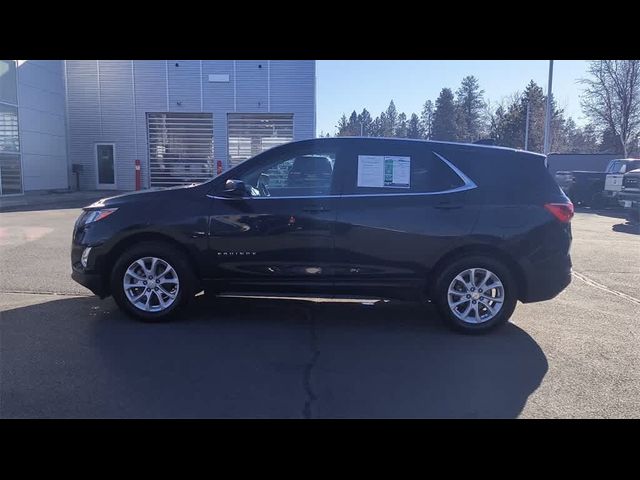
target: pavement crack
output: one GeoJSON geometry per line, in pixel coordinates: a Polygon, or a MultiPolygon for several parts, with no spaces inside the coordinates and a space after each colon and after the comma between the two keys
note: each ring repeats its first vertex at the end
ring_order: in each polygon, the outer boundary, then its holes
{"type": "Polygon", "coordinates": [[[594,280],[589,277],[574,270],[572,274],[577,278],[589,285],[609,293],[613,294],[640,305],[640,299],[634,297],[606,286],[594,280]]]}
{"type": "Polygon", "coordinates": [[[311,347],[312,354],[304,369],[303,378],[303,386],[305,391],[306,397],[303,409],[303,418],[308,419],[312,418],[314,402],[318,399],[317,395],[314,393],[312,383],[312,376],[320,354],[319,347],[316,318],[313,305],[311,308],[305,310],[309,319],[311,347]]]}

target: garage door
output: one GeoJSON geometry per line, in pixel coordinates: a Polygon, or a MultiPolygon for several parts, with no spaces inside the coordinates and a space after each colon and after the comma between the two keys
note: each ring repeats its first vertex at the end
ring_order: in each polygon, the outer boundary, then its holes
{"type": "Polygon", "coordinates": [[[149,155],[150,183],[151,187],[165,187],[183,185],[205,181],[213,177],[215,173],[213,158],[213,119],[211,113],[147,113],[149,155]]]}
{"type": "Polygon", "coordinates": [[[267,114],[245,113],[228,114],[228,133],[229,167],[233,167],[247,159],[275,146],[293,141],[293,114],[267,114]]]}

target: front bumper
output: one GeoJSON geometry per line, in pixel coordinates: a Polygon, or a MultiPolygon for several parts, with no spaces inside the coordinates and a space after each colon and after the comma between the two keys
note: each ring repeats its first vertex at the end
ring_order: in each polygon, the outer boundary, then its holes
{"type": "Polygon", "coordinates": [[[636,193],[637,192],[625,192],[623,191],[617,196],[620,206],[627,208],[640,208],[640,192],[636,193]]]}
{"type": "Polygon", "coordinates": [[[110,294],[107,281],[102,273],[101,264],[102,264],[101,255],[102,254],[100,246],[93,246],[87,260],[87,268],[83,267],[81,261],[83,251],[89,246],[77,241],[72,241],[71,250],[71,265],[72,269],[71,278],[78,283],[82,285],[90,290],[101,298],[104,298],[110,294]]]}
{"type": "Polygon", "coordinates": [[[78,283],[92,291],[93,293],[101,298],[104,298],[109,295],[106,283],[102,275],[98,273],[88,273],[75,266],[72,269],[71,278],[78,283]]]}

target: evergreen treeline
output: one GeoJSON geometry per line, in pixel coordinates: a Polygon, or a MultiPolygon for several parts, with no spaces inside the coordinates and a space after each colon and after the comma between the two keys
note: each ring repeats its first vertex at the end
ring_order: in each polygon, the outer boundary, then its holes
{"type": "MultiPolygon", "coordinates": [[[[546,98],[541,87],[531,80],[522,93],[516,93],[496,104],[486,101],[478,80],[473,76],[466,76],[455,92],[449,88],[443,88],[434,103],[430,99],[425,102],[421,112],[408,115],[398,112],[392,99],[386,110],[374,118],[366,108],[359,114],[354,110],[348,118],[343,114],[338,123],[336,136],[361,136],[417,138],[446,141],[471,142],[487,138],[495,140],[496,145],[524,149],[527,106],[529,107],[529,122],[528,151],[543,152],[546,98]]],[[[551,151],[562,153],[622,153],[618,139],[605,129],[597,129],[590,123],[581,128],[577,126],[571,117],[565,117],[563,110],[558,108],[552,97],[551,151]]],[[[638,153],[637,141],[631,150],[638,153]]]]}

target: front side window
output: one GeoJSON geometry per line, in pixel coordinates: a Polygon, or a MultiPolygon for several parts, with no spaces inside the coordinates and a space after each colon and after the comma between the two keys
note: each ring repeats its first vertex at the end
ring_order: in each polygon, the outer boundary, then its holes
{"type": "Polygon", "coordinates": [[[330,194],[336,157],[334,152],[322,152],[318,153],[301,153],[297,155],[281,155],[266,163],[251,169],[243,174],[238,179],[243,181],[251,190],[251,195],[255,197],[321,196],[330,194]]]}

